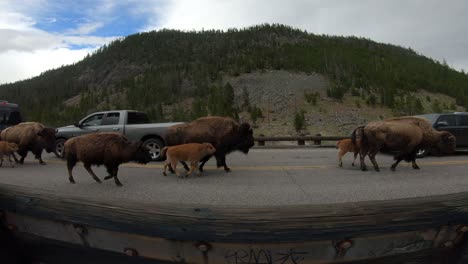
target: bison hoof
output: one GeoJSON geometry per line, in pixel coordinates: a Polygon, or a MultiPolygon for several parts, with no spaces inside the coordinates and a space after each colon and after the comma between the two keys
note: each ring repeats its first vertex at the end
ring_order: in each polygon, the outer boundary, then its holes
{"type": "Polygon", "coordinates": [[[46,165],[46,163],[44,162],[40,162],[41,165],[46,165]]]}
{"type": "Polygon", "coordinates": [[[73,181],[70,181],[71,184],[75,184],[77,182],[73,181]]]}
{"type": "Polygon", "coordinates": [[[353,168],[355,165],[355,163],[352,163],[353,168]]]}
{"type": "Polygon", "coordinates": [[[107,176],[106,177],[105,175],[104,180],[107,180],[112,178],[115,176],[109,175],[107,176]]]}
{"type": "Polygon", "coordinates": [[[163,176],[167,176],[167,173],[165,172],[163,172],[163,176]]]}
{"type": "Polygon", "coordinates": [[[419,170],[421,168],[418,166],[413,166],[413,169],[419,170]]]}
{"type": "Polygon", "coordinates": [[[362,171],[366,171],[369,170],[365,167],[362,167],[361,169],[362,171]]]}
{"type": "Polygon", "coordinates": [[[119,187],[120,187],[124,186],[120,183],[117,183],[115,184],[119,187]]]}
{"type": "Polygon", "coordinates": [[[227,167],[224,168],[225,172],[231,172],[231,169],[227,167]]]}
{"type": "Polygon", "coordinates": [[[377,172],[380,172],[380,169],[379,168],[375,168],[376,173],[377,172]]]}

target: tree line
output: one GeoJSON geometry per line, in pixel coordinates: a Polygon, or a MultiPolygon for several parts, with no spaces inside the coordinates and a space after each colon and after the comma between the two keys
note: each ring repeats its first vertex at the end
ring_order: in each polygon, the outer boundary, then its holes
{"type": "Polygon", "coordinates": [[[368,102],[396,109],[408,104],[414,109],[418,110],[419,104],[410,98],[410,93],[423,89],[431,92],[442,93],[456,98],[458,105],[468,107],[468,75],[464,72],[457,71],[442,63],[422,55],[410,49],[388,44],[378,43],[365,38],[318,35],[283,25],[263,24],[242,29],[195,31],[163,30],[134,34],[105,45],[79,62],[74,64],[47,71],[34,78],[0,86],[0,98],[20,104],[27,119],[54,125],[61,125],[72,122],[87,113],[98,110],[124,108],[146,111],[153,121],[177,120],[189,120],[205,114],[221,114],[235,117],[240,110],[246,109],[255,117],[259,116],[259,110],[245,102],[235,102],[231,86],[222,79],[226,76],[236,76],[258,70],[273,69],[323,74],[329,81],[327,95],[339,99],[349,92],[358,90],[367,97],[368,102]],[[189,106],[179,105],[185,99],[192,99],[189,106]],[[170,112],[166,110],[168,105],[176,106],[170,112]],[[77,98],[74,103],[70,102],[69,98],[77,98]]]}

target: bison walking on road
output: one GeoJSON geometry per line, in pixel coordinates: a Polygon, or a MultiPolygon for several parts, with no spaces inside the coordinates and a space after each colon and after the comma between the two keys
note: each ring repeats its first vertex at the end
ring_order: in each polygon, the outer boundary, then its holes
{"type": "Polygon", "coordinates": [[[25,122],[14,126],[6,128],[1,132],[0,137],[1,140],[18,144],[18,149],[17,153],[22,157],[19,161],[13,153],[13,157],[17,163],[23,163],[28,151],[31,151],[42,166],[46,164],[42,159],[42,151],[45,149],[48,153],[55,152],[55,137],[56,129],[45,127],[43,124],[35,122],[25,122]]]}
{"type": "MultiPolygon", "coordinates": [[[[187,143],[189,144],[176,145],[178,146],[165,147],[162,152],[162,155],[167,157],[167,160],[165,162],[163,175],[166,176],[166,168],[170,165],[175,172],[178,177],[180,176],[176,168],[179,161],[188,161],[191,163],[190,169],[185,176],[186,177],[198,169],[198,162],[203,158],[209,155],[213,155],[216,150],[211,143],[187,143]]],[[[197,176],[201,176],[202,172],[200,170],[197,176]]]]}
{"type": "Polygon", "coordinates": [[[452,134],[446,131],[436,131],[427,120],[419,117],[402,117],[372,122],[363,127],[357,128],[353,133],[353,139],[358,131],[361,136],[361,143],[360,158],[361,170],[367,170],[364,160],[365,156],[368,155],[376,171],[379,171],[379,167],[375,159],[377,152],[384,148],[391,151],[397,151],[394,157],[395,163],[390,167],[393,172],[401,160],[412,162],[413,169],[419,169],[419,166],[415,163],[416,154],[419,149],[433,149],[441,153],[454,153],[456,144],[455,138],[452,134]]]}
{"type": "Polygon", "coordinates": [[[18,151],[18,145],[15,143],[13,143],[5,141],[0,141],[0,167],[4,166],[3,165],[4,160],[4,156],[7,156],[11,167],[14,167],[14,165],[12,161],[11,156],[14,155],[14,152],[18,151]]]}
{"type": "MultiPolygon", "coordinates": [[[[228,117],[209,116],[200,118],[189,123],[175,125],[169,128],[167,134],[166,132],[165,140],[168,146],[172,146],[189,143],[202,143],[206,142],[212,144],[216,150],[214,154],[217,161],[217,166],[219,167],[223,166],[225,171],[230,171],[230,169],[226,163],[226,155],[234,151],[239,150],[246,154],[248,153],[250,148],[254,145],[253,131],[251,127],[248,123],[239,123],[233,119],[228,117]]],[[[203,172],[203,165],[210,159],[212,155],[208,155],[202,159],[199,168],[200,172],[203,172]]],[[[184,167],[188,170],[188,166],[184,163],[184,167]]]]}
{"type": "Polygon", "coordinates": [[[354,154],[354,158],[352,164],[353,167],[354,165],[360,150],[360,140],[356,140],[356,142],[352,142],[352,140],[348,138],[349,139],[343,139],[337,142],[336,147],[338,150],[339,148],[338,159],[339,167],[343,167],[343,163],[342,159],[345,154],[349,152],[353,152],[354,154]]]}
{"type": "Polygon", "coordinates": [[[133,161],[143,164],[145,164],[151,161],[151,156],[148,151],[141,142],[137,143],[131,143],[126,137],[121,134],[112,132],[102,132],[96,133],[88,134],[72,138],[66,141],[64,147],[65,157],[67,164],[70,183],[75,183],[72,173],[72,170],[78,161],[82,161],[86,169],[96,182],[101,183],[101,181],[91,169],[91,165],[104,165],[109,175],[104,178],[105,180],[113,178],[117,186],[122,186],[117,176],[119,165],[126,162],[133,161]]]}

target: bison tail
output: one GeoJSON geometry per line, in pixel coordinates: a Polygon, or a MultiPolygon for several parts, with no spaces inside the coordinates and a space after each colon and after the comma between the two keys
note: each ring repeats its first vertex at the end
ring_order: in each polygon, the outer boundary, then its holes
{"type": "Polygon", "coordinates": [[[357,127],[353,132],[351,136],[352,143],[354,148],[357,149],[359,149],[367,145],[368,139],[367,141],[367,137],[364,132],[364,126],[359,126],[361,127],[357,127]],[[359,145],[358,146],[357,138],[359,135],[360,139],[359,145]]]}
{"type": "Polygon", "coordinates": [[[162,150],[161,155],[162,157],[166,156],[166,155],[168,148],[169,147],[164,147],[162,150]]]}

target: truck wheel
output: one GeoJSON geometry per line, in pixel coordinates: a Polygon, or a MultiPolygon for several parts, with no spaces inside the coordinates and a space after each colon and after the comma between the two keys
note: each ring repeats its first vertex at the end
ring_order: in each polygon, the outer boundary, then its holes
{"type": "Polygon", "coordinates": [[[419,149],[416,154],[416,158],[422,158],[428,155],[429,153],[430,152],[426,149],[419,149]]]}
{"type": "Polygon", "coordinates": [[[64,159],[64,144],[66,140],[67,139],[65,139],[59,138],[61,139],[57,139],[55,145],[55,154],[57,158],[64,159]]]}
{"type": "Polygon", "coordinates": [[[147,147],[149,150],[152,160],[153,161],[161,161],[163,158],[161,154],[162,150],[163,149],[165,145],[162,140],[155,138],[152,138],[148,139],[143,142],[143,146],[147,147]]]}

